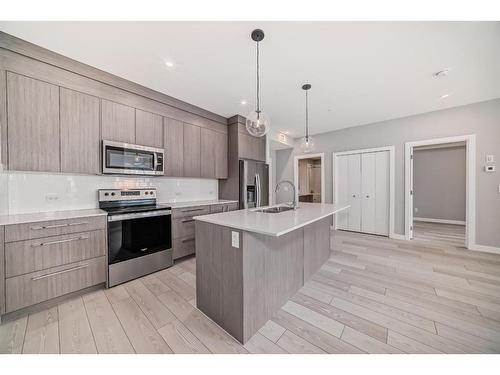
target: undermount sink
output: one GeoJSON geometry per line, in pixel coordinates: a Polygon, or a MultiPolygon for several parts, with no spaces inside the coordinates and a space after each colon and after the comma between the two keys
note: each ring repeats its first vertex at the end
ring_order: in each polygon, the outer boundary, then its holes
{"type": "Polygon", "coordinates": [[[295,209],[293,207],[285,206],[275,206],[277,207],[272,207],[260,209],[253,210],[254,212],[269,213],[278,213],[286,211],[287,211],[295,209]]]}

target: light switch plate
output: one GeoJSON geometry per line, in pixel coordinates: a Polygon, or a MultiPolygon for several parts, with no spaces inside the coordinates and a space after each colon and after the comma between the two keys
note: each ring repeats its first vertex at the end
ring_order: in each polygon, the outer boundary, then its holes
{"type": "Polygon", "coordinates": [[[232,232],[232,247],[237,248],[239,248],[239,232],[233,231],[232,232]]]}

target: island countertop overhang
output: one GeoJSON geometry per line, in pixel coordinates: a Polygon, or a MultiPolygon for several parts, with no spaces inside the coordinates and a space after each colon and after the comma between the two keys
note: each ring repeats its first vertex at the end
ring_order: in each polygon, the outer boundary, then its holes
{"type": "Polygon", "coordinates": [[[271,213],[255,212],[255,209],[249,209],[199,216],[194,217],[195,220],[255,233],[271,236],[278,237],[308,225],[329,216],[349,208],[350,206],[346,204],[342,205],[319,203],[305,203],[301,202],[296,210],[291,210],[278,213],[271,213]]]}

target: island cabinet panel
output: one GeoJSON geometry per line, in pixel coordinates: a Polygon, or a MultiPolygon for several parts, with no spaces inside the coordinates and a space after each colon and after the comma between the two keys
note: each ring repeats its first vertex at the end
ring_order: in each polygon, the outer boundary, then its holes
{"type": "Polygon", "coordinates": [[[78,173],[99,174],[100,170],[100,129],[99,116],[100,106],[99,99],[96,97],[65,88],[60,88],[60,113],[61,161],[61,172],[71,172],[78,173]]]}
{"type": "Polygon", "coordinates": [[[4,314],[5,312],[5,282],[4,251],[4,227],[0,225],[0,315],[4,314]]]}
{"type": "Polygon", "coordinates": [[[163,147],[165,150],[165,175],[172,177],[180,177],[184,176],[184,125],[182,121],[177,120],[170,118],[164,118],[164,128],[163,147]]]}
{"type": "Polygon", "coordinates": [[[200,161],[201,155],[200,151],[201,147],[201,134],[200,127],[190,124],[184,123],[183,132],[183,157],[184,177],[201,177],[201,168],[200,161]]]}
{"type": "Polygon", "coordinates": [[[135,109],[132,107],[103,99],[101,105],[101,115],[102,139],[114,141],[134,144],[136,135],[135,124],[135,109]]]}
{"type": "Polygon", "coordinates": [[[60,145],[59,122],[59,87],[48,83],[20,75],[7,72],[7,92],[8,142],[8,161],[10,170],[60,172],[60,145]]]}
{"type": "Polygon", "coordinates": [[[228,176],[228,135],[223,133],[215,132],[215,178],[220,179],[226,179],[228,176]]]}
{"type": "Polygon", "coordinates": [[[162,116],[142,110],[136,109],[136,122],[135,129],[136,133],[135,138],[135,143],[146,146],[161,148],[163,147],[163,120],[162,116]]]}
{"type": "Polygon", "coordinates": [[[201,131],[201,156],[200,163],[201,173],[201,177],[206,178],[215,178],[216,174],[215,161],[216,136],[215,132],[208,129],[202,128],[201,131]]]}
{"type": "Polygon", "coordinates": [[[330,223],[331,217],[326,218],[304,227],[304,280],[308,280],[313,274],[317,272],[320,268],[330,257],[331,250],[330,239],[330,223]]]}

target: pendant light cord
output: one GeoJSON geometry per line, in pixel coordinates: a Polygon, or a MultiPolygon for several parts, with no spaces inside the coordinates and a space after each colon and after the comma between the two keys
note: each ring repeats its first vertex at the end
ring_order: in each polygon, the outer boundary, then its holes
{"type": "Polygon", "coordinates": [[[256,109],[257,114],[257,118],[261,117],[260,116],[260,74],[259,55],[259,42],[257,42],[257,51],[256,55],[257,65],[256,63],[257,71],[257,93],[256,97],[257,101],[257,111],[256,109]]]}
{"type": "Polygon", "coordinates": [[[306,104],[305,102],[306,126],[306,141],[310,140],[309,139],[309,133],[308,116],[308,90],[306,90],[305,94],[306,94],[305,98],[306,104]]]}

